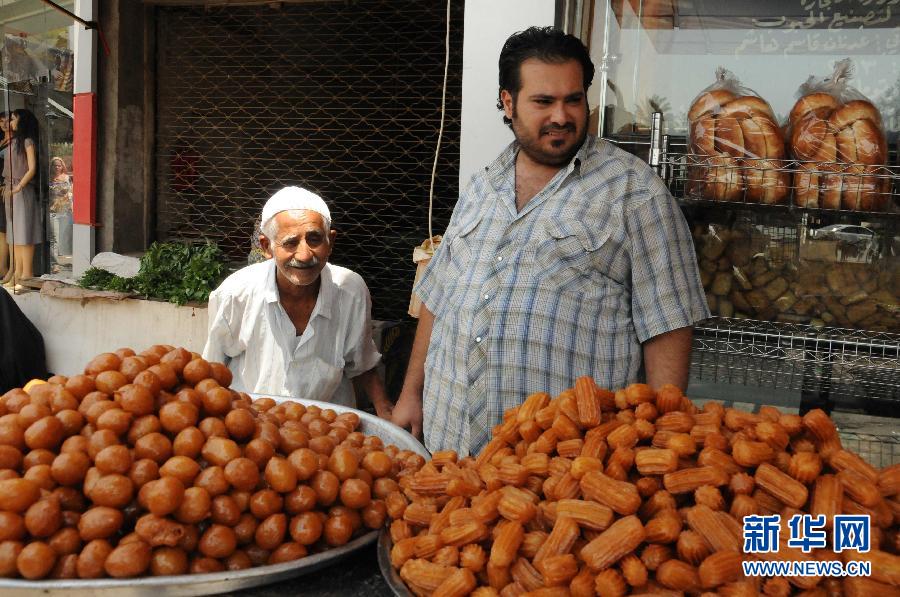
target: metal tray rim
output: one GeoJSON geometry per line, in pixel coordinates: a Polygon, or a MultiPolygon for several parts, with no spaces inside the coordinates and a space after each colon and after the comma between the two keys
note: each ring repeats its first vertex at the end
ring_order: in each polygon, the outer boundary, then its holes
{"type": "Polygon", "coordinates": [[[375,541],[380,531],[373,530],[338,548],[318,553],[299,560],[236,571],[123,579],[98,579],[44,580],[32,581],[20,579],[5,579],[0,582],[0,589],[5,595],[7,590],[38,591],[46,594],[55,591],[66,591],[68,595],[72,595],[71,591],[89,590],[92,595],[98,590],[116,591],[116,595],[131,594],[130,589],[152,590],[154,595],[202,595],[268,584],[315,571],[329,565],[344,556],[375,541]],[[196,585],[211,585],[196,593],[190,588],[196,585]]]}

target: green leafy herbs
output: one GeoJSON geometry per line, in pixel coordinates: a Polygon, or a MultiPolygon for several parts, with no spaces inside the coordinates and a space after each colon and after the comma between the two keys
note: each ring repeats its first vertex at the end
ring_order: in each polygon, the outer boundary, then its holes
{"type": "Polygon", "coordinates": [[[133,293],[182,305],[187,302],[205,302],[227,273],[223,255],[214,243],[194,244],[167,242],[153,244],[141,258],[138,276],[126,279],[97,268],[89,268],[78,282],[81,287],[133,293]]]}

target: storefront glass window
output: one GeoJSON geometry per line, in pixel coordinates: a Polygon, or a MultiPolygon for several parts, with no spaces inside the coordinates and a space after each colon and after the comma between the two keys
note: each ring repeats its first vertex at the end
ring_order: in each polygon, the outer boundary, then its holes
{"type": "MultiPolygon", "coordinates": [[[[0,108],[6,118],[0,118],[4,183],[6,187],[2,224],[3,239],[6,250],[0,248],[0,269],[6,276],[11,266],[17,281],[46,274],[59,274],[65,276],[71,272],[72,254],[72,221],[73,87],[74,64],[72,19],[39,0],[19,0],[12,2],[0,2],[0,108]]],[[[58,3],[71,11],[75,5],[73,0],[58,3]]]]}
{"type": "Polygon", "coordinates": [[[591,52],[605,80],[593,90],[595,107],[603,94],[604,135],[648,131],[652,112],[663,111],[668,134],[686,134],[688,108],[700,91],[714,82],[717,66],[732,70],[739,80],[770,103],[779,121],[786,120],[799,88],[810,77],[825,77],[832,73],[834,62],[850,57],[854,67],[850,83],[880,109],[887,131],[896,132],[900,127],[900,12],[895,2],[882,0],[789,0],[785,1],[709,0],[611,0],[594,2],[590,40],[591,52]]]}

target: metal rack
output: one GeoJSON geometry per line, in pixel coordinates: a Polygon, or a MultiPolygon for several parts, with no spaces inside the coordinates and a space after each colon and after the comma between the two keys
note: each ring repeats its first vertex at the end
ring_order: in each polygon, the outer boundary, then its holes
{"type": "MultiPolygon", "coordinates": [[[[674,196],[684,203],[709,206],[735,204],[756,210],[777,210],[827,215],[875,216],[879,218],[900,216],[900,166],[892,165],[897,163],[896,148],[889,153],[887,164],[866,166],[863,170],[855,165],[839,162],[814,162],[788,159],[770,160],[720,158],[690,153],[686,138],[658,134],[662,121],[654,118],[649,137],[644,136],[643,144],[649,145],[648,162],[653,165],[674,196]],[[777,200],[766,202],[753,199],[746,184],[739,183],[733,188],[724,188],[734,196],[726,200],[708,190],[706,183],[711,176],[722,180],[743,178],[747,172],[763,173],[782,176],[787,183],[786,194],[777,200]],[[811,197],[816,194],[812,186],[817,178],[820,186],[835,189],[840,197],[842,188],[853,186],[860,198],[865,194],[876,205],[877,209],[862,209],[858,200],[852,208],[847,208],[848,201],[841,202],[841,208],[826,208],[811,197]],[[797,177],[798,172],[814,176],[812,183],[809,177],[797,177]],[[658,149],[654,148],[654,139],[658,139],[658,149]]],[[[636,142],[630,139],[614,141],[620,145],[630,145],[636,142]]]]}
{"type": "Polygon", "coordinates": [[[900,462],[900,439],[895,435],[875,434],[839,431],[843,448],[859,455],[871,465],[878,468],[890,466],[900,462]]]}
{"type": "MultiPolygon", "coordinates": [[[[852,328],[838,321],[798,321],[787,314],[765,314],[757,320],[742,313],[740,317],[713,317],[695,326],[691,381],[763,389],[759,401],[766,402],[765,390],[783,390],[799,397],[800,411],[814,408],[895,416],[900,400],[900,333],[852,328]]],[[[794,185],[794,173],[802,168],[831,178],[832,184],[843,185],[846,178],[858,174],[843,164],[812,165],[794,160],[779,160],[761,165],[764,169],[782,174],[790,181],[784,199],[772,204],[750,201],[745,188],[732,202],[710,199],[699,182],[707,168],[748,168],[737,161],[730,165],[712,164],[709,157],[689,154],[686,139],[663,136],[661,115],[654,114],[649,134],[608,139],[627,151],[645,159],[653,166],[689,215],[728,217],[732,223],[745,221],[747,229],[761,230],[789,262],[796,257],[800,242],[811,222],[862,221],[874,222],[888,240],[898,234],[897,200],[900,195],[900,166],[881,165],[865,171],[879,198],[880,210],[820,209],[797,200],[807,189],[794,185]]],[[[860,445],[849,447],[872,452],[873,464],[884,465],[900,461],[900,439],[850,434],[847,439],[860,445]]],[[[896,153],[891,153],[889,163],[897,163],[896,153]]]]}
{"type": "Polygon", "coordinates": [[[713,317],[696,325],[692,369],[694,380],[799,392],[801,412],[816,407],[834,407],[876,414],[892,414],[900,399],[900,334],[837,328],[817,328],[808,325],[713,317]]]}
{"type": "Polygon", "coordinates": [[[867,166],[864,171],[859,171],[856,166],[844,163],[821,163],[791,160],[763,160],[724,158],[686,153],[664,152],[660,159],[660,173],[674,195],[690,201],[723,202],[742,204],[762,208],[800,209],[821,212],[838,212],[854,214],[900,215],[894,208],[894,182],[900,179],[900,168],[885,165],[867,166]],[[829,208],[822,206],[824,191],[820,191],[818,181],[836,195],[836,204],[842,207],[829,208]],[[774,191],[776,184],[781,185],[781,195],[767,200],[754,199],[752,191],[774,191]],[[742,182],[751,171],[761,179],[766,176],[766,186],[755,186],[742,182]]]}

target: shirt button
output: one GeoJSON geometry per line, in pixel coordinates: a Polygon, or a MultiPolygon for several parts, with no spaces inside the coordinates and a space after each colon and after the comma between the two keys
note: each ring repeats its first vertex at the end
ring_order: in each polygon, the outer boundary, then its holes
{"type": "Polygon", "coordinates": [[[480,337],[476,337],[476,343],[480,343],[482,341],[482,337],[478,336],[480,337]]]}
{"type": "Polygon", "coordinates": [[[497,261],[500,262],[502,261],[503,257],[501,256],[497,256],[497,261]]]}
{"type": "Polygon", "coordinates": [[[484,300],[488,300],[490,295],[486,294],[483,296],[484,300]]]}

